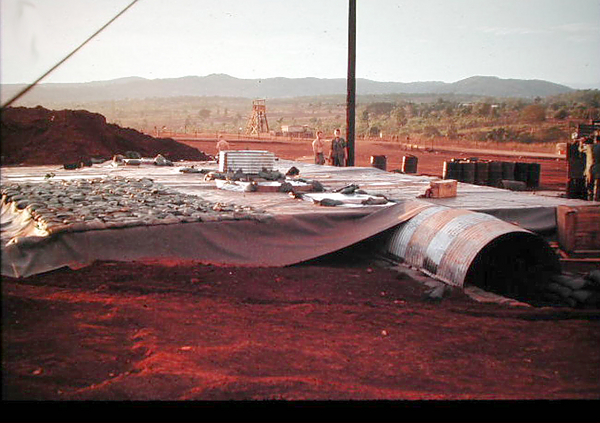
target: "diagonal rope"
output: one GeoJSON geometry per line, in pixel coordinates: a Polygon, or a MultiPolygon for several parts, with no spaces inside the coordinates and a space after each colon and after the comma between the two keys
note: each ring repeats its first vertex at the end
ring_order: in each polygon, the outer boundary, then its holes
{"type": "Polygon", "coordinates": [[[9,106],[25,94],[35,86],[43,79],[60,66],[90,41],[100,33],[113,22],[123,14],[136,3],[140,0],[133,0],[130,4],[98,30],[87,39],[74,50],[40,77],[17,94],[1,106],[2,109],[9,106]]]}

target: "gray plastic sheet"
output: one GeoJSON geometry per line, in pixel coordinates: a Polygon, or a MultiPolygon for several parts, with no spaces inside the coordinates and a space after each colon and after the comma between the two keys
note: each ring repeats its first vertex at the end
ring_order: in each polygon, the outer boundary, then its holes
{"type": "Polygon", "coordinates": [[[460,183],[457,197],[438,199],[417,199],[435,178],[386,172],[375,168],[340,168],[278,159],[276,167],[283,174],[292,166],[296,166],[304,178],[320,181],[330,192],[351,184],[357,184],[370,194],[382,195],[396,202],[390,206],[346,207],[318,207],[312,201],[291,199],[284,193],[232,193],[216,188],[214,181],[205,181],[202,174],[180,172],[179,166],[192,166],[216,170],[216,163],[186,162],[173,167],[96,165],[72,171],[53,166],[3,168],[0,175],[3,184],[18,183],[43,183],[50,174],[53,180],[74,180],[79,178],[128,177],[136,178],[149,177],[158,183],[184,194],[196,195],[211,201],[251,207],[270,216],[263,219],[183,223],[58,233],[51,236],[41,236],[32,222],[8,209],[2,209],[2,275],[22,277],[66,266],[77,267],[89,264],[96,260],[195,260],[207,263],[256,266],[285,266],[318,257],[361,241],[406,221],[422,210],[435,205],[486,213],[534,232],[552,231],[556,229],[556,209],[558,205],[591,204],[580,200],[557,198],[460,183]]]}
{"type": "Polygon", "coordinates": [[[391,228],[411,218],[431,205],[417,200],[408,200],[386,207],[339,208],[329,213],[282,214],[259,220],[244,220],[186,223],[58,233],[47,237],[28,236],[15,238],[2,247],[2,275],[14,277],[25,277],[67,266],[78,269],[97,260],[136,261],[171,260],[193,260],[208,264],[247,266],[286,266],[312,259],[354,244],[391,228]]]}

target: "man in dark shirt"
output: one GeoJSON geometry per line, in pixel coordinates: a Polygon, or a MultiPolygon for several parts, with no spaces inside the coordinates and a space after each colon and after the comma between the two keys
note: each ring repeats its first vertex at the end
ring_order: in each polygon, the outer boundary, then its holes
{"type": "Polygon", "coordinates": [[[331,161],[334,166],[338,166],[342,167],[346,165],[347,159],[347,145],[345,140],[341,136],[341,131],[339,128],[334,130],[334,139],[332,139],[331,144],[329,156],[331,161]]]}

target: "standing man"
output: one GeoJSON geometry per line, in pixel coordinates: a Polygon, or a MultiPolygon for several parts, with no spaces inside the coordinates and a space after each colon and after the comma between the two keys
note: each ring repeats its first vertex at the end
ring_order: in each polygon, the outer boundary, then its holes
{"type": "Polygon", "coordinates": [[[333,165],[341,167],[346,166],[347,158],[347,145],[345,140],[341,136],[341,131],[339,128],[334,130],[334,138],[331,142],[331,146],[329,156],[331,160],[333,165]]]}
{"type": "Polygon", "coordinates": [[[586,181],[587,193],[587,199],[591,201],[600,201],[600,142],[597,129],[592,136],[581,143],[580,142],[579,150],[585,154],[586,158],[586,164],[584,173],[586,181]]]}
{"type": "Polygon", "coordinates": [[[322,139],[322,131],[316,131],[316,138],[312,144],[314,156],[314,160],[315,164],[323,165],[325,163],[324,154],[324,143],[322,139]]]}
{"type": "Polygon", "coordinates": [[[226,151],[230,149],[230,147],[229,143],[225,140],[223,135],[219,135],[217,144],[216,145],[217,154],[216,157],[217,163],[219,160],[220,152],[222,151],[226,151]]]}

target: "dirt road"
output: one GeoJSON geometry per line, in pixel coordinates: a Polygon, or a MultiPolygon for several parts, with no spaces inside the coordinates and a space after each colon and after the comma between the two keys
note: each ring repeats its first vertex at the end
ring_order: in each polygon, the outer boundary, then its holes
{"type": "MultiPolygon", "coordinates": [[[[356,145],[355,165],[360,166],[371,166],[371,156],[386,155],[387,171],[401,169],[403,156],[408,155],[418,156],[418,173],[441,177],[443,170],[443,162],[455,158],[466,158],[475,156],[475,150],[461,151],[450,151],[446,148],[432,151],[414,150],[408,151],[397,143],[382,141],[361,141],[356,145]]],[[[565,159],[554,157],[550,158],[541,153],[539,158],[528,155],[519,155],[515,151],[509,155],[493,154],[491,150],[479,150],[478,158],[483,159],[509,161],[532,162],[541,163],[540,190],[550,190],[565,191],[567,182],[567,165],[565,159]]],[[[263,141],[230,139],[229,141],[232,149],[252,149],[273,151],[279,158],[308,162],[312,162],[312,140],[299,139],[295,140],[263,141]]],[[[205,153],[215,155],[215,140],[200,140],[180,138],[176,140],[197,148],[205,153]]]]}

